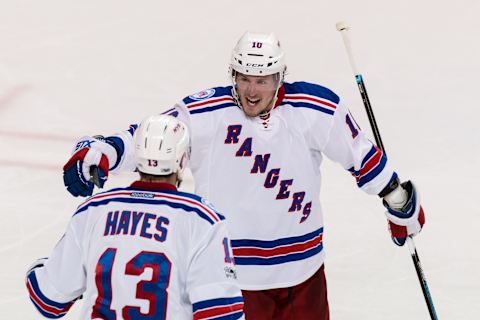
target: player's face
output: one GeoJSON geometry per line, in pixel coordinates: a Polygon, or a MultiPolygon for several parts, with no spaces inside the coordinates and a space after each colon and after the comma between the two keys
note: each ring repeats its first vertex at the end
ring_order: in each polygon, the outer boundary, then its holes
{"type": "Polygon", "coordinates": [[[236,90],[239,96],[241,105],[243,110],[247,116],[254,117],[269,110],[272,106],[275,93],[278,85],[278,81],[276,75],[258,76],[254,76],[237,73],[235,78],[236,90]]]}

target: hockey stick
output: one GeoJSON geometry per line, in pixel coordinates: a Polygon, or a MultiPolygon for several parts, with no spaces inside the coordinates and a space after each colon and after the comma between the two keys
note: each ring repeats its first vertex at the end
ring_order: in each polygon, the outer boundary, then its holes
{"type": "Polygon", "coordinates": [[[99,188],[101,188],[100,179],[99,177],[98,166],[91,166],[90,169],[90,173],[91,177],[90,181],[94,183],[94,185],[98,187],[99,188]]]}
{"type": "MultiPolygon", "coordinates": [[[[343,22],[338,22],[336,25],[337,30],[342,34],[343,41],[345,45],[350,64],[354,73],[355,77],[368,117],[377,145],[386,156],[386,153],[374,115],[362,76],[358,71],[354,60],[348,33],[349,27],[347,23],[343,22]]],[[[430,314],[431,320],[438,320],[426,279],[423,272],[413,239],[410,235],[407,239],[407,242],[420,284],[430,314]]]]}

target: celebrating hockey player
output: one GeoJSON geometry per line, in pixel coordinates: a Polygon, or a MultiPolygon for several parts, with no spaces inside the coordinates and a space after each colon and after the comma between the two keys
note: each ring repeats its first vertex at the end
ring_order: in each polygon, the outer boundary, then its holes
{"type": "Polygon", "coordinates": [[[83,305],[80,319],[243,319],[243,299],[236,280],[236,272],[224,218],[204,199],[192,194],[177,191],[176,186],[189,159],[190,151],[190,139],[188,127],[175,118],[164,114],[145,119],[136,130],[131,147],[141,179],[126,188],[119,188],[95,195],[80,205],[72,217],[65,234],[55,248],[50,258],[38,260],[28,272],[26,282],[32,302],[42,315],[48,318],[58,318],[65,315],[76,299],[83,294],[83,305]]]}
{"type": "MultiPolygon", "coordinates": [[[[165,112],[184,121],[192,131],[192,148],[191,167],[198,193],[212,200],[218,209],[226,213],[235,262],[244,299],[246,317],[257,320],[270,319],[330,319],[324,270],[323,214],[319,198],[321,178],[320,166],[324,156],[338,163],[353,175],[359,188],[371,195],[380,195],[386,207],[392,237],[397,244],[403,245],[408,235],[416,235],[423,225],[424,217],[414,185],[409,181],[402,183],[379,148],[366,138],[341,100],[333,91],[319,85],[304,82],[284,83],[286,66],[283,52],[275,35],[246,32],[238,42],[233,51],[230,66],[232,86],[211,88],[189,96],[165,112]]],[[[80,140],[71,159],[64,167],[64,182],[69,192],[76,196],[90,195],[94,187],[90,174],[90,167],[99,167],[101,187],[109,173],[135,169],[133,132],[137,129],[134,124],[127,131],[104,138],[88,138],[80,140]]]]}

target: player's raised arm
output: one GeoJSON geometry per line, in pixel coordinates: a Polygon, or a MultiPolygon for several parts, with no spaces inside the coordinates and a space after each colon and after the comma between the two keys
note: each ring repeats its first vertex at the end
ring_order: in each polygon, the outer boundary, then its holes
{"type": "MultiPolygon", "coordinates": [[[[68,191],[75,197],[79,196],[84,197],[92,195],[95,186],[102,189],[108,177],[110,172],[114,173],[128,171],[133,171],[136,169],[134,157],[133,135],[137,128],[137,124],[132,124],[128,129],[120,133],[105,137],[99,135],[82,137],[75,143],[71,157],[63,167],[63,176],[64,184],[68,191]]],[[[182,102],[164,112],[166,114],[174,116],[178,118],[189,126],[189,113],[182,102]]]]}
{"type": "Polygon", "coordinates": [[[86,136],[78,140],[74,148],[73,154],[63,168],[63,177],[65,186],[70,193],[75,196],[88,196],[92,195],[95,183],[101,189],[109,176],[109,171],[115,169],[119,164],[125,150],[123,141],[120,137],[86,136]]]}
{"type": "Polygon", "coordinates": [[[330,137],[325,148],[325,154],[334,161],[338,162],[351,173],[356,180],[357,186],[369,194],[375,194],[383,198],[383,203],[387,210],[386,215],[389,222],[389,227],[394,243],[401,246],[405,243],[407,236],[414,236],[420,232],[425,221],[424,214],[414,184],[409,181],[401,183],[396,172],[391,167],[386,156],[379,147],[378,147],[365,136],[347,108],[340,104],[337,108],[330,133],[330,137]]]}
{"type": "Polygon", "coordinates": [[[358,187],[369,194],[379,194],[396,173],[390,165],[382,151],[372,142],[366,137],[364,133],[358,125],[349,111],[342,103],[339,103],[336,109],[332,125],[329,133],[329,137],[324,150],[325,155],[332,160],[341,164],[344,168],[350,172],[355,179],[358,187]]]}

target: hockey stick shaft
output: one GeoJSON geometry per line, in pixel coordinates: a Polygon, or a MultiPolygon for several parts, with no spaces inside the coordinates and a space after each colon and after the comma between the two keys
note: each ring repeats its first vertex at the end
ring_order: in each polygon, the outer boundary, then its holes
{"type": "MultiPolygon", "coordinates": [[[[353,55],[353,51],[351,47],[351,44],[348,33],[349,28],[347,24],[343,22],[336,23],[337,30],[341,33],[343,40],[346,49],[350,64],[354,73],[357,85],[359,89],[362,99],[377,146],[381,149],[386,156],[385,148],[377,125],[366,89],[362,75],[358,70],[353,55]]],[[[409,236],[407,238],[407,242],[410,252],[425,300],[432,320],[438,320],[431,295],[428,286],[418,255],[413,238],[409,236]]]]}
{"type": "Polygon", "coordinates": [[[423,272],[423,269],[420,262],[415,245],[412,237],[408,236],[407,239],[407,244],[409,248],[411,255],[422,290],[429,312],[432,320],[438,320],[438,319],[431,295],[428,286],[426,279],[423,272]]]}
{"type": "Polygon", "coordinates": [[[353,56],[353,51],[351,47],[351,44],[348,33],[348,26],[344,23],[337,23],[337,30],[341,33],[346,49],[350,64],[354,73],[357,85],[361,95],[364,106],[365,107],[370,124],[377,146],[381,149],[384,154],[386,154],[386,151],[382,141],[378,126],[375,119],[371,105],[362,76],[358,70],[353,56]]]}
{"type": "Polygon", "coordinates": [[[103,188],[102,187],[100,183],[99,173],[98,170],[99,170],[98,166],[91,166],[90,169],[90,173],[91,177],[90,181],[94,183],[93,184],[99,188],[103,188]]]}

